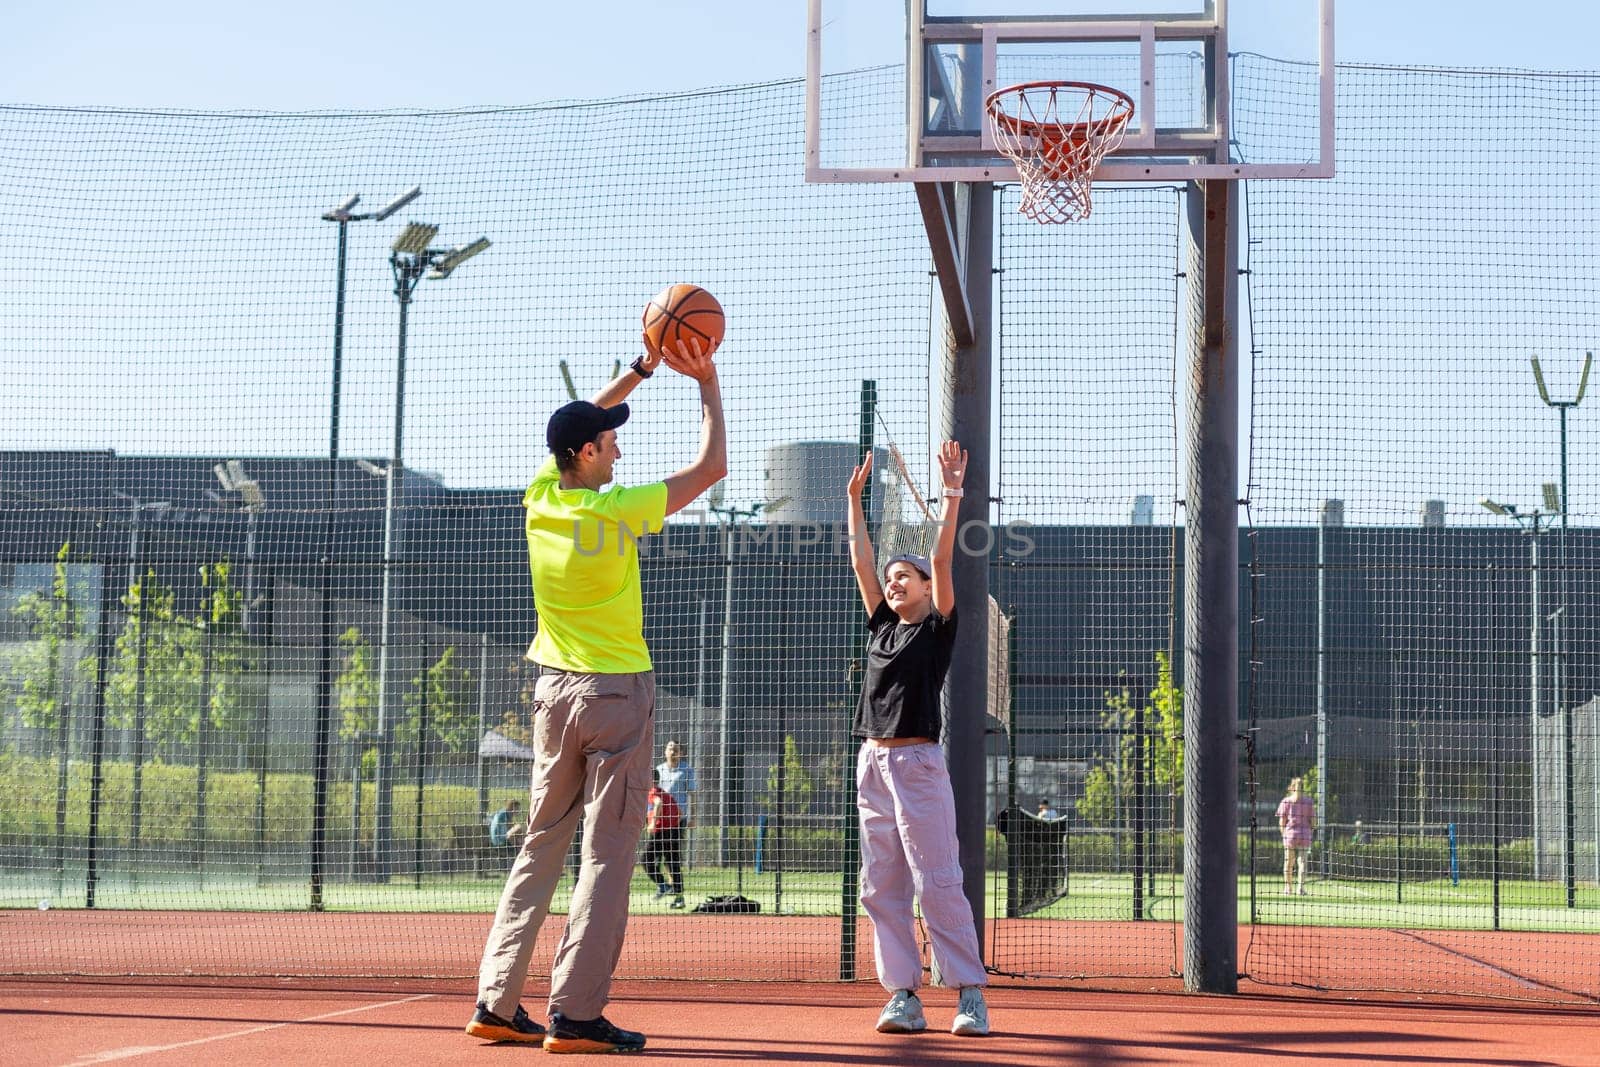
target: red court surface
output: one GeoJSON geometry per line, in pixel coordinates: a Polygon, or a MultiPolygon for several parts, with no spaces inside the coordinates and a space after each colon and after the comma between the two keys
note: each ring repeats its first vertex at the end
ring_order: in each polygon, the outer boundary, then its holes
{"type": "MultiPolygon", "coordinates": [[[[884,994],[873,984],[791,984],[619,981],[608,1016],[650,1035],[643,1057],[654,1063],[851,1065],[986,1064],[1050,1067],[1072,1064],[1473,1064],[1494,1067],[1600,1064],[1600,1018],[1591,1009],[1491,1003],[1423,1002],[1401,998],[1352,1000],[1253,992],[1230,997],[1186,995],[1171,988],[1089,992],[1000,983],[989,991],[995,1033],[987,1039],[956,1038],[943,1031],[953,1011],[954,993],[934,989],[924,995],[931,1031],[915,1035],[877,1035],[871,1028],[884,994]]],[[[225,1062],[233,1067],[273,1064],[355,1063],[503,1065],[548,1055],[534,1048],[483,1045],[461,1033],[473,1002],[470,982],[366,982],[367,989],[309,988],[306,983],[180,984],[19,979],[0,982],[0,1061],[12,1067],[126,1062],[141,1065],[225,1062]]],[[[540,983],[525,1001],[537,1010],[540,983]]]]}

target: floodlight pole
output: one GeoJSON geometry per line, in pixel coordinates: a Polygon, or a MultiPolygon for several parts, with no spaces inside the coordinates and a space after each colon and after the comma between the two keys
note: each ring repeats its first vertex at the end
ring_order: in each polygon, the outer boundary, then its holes
{"type": "Polygon", "coordinates": [[[480,237],[474,244],[454,249],[425,247],[437,232],[437,227],[412,222],[394,242],[389,259],[395,281],[394,293],[399,304],[399,317],[393,446],[386,472],[377,720],[378,748],[375,789],[374,842],[375,871],[379,881],[389,881],[392,837],[393,745],[395,701],[390,699],[393,679],[394,576],[399,546],[398,512],[403,496],[403,432],[409,309],[415,289],[424,275],[437,280],[447,278],[461,263],[489,247],[489,240],[480,237]]]}
{"type": "Polygon", "coordinates": [[[1530,734],[1532,801],[1533,863],[1535,880],[1540,879],[1544,868],[1542,822],[1540,813],[1541,783],[1539,748],[1541,631],[1539,532],[1542,520],[1550,516],[1536,507],[1528,511],[1519,511],[1516,505],[1502,504],[1486,498],[1479,501],[1484,508],[1509,519],[1530,536],[1530,734]]]}
{"type": "MultiPolygon", "coordinates": [[[[252,610],[256,595],[256,536],[258,516],[265,509],[265,497],[258,482],[247,475],[241,460],[230,460],[214,465],[213,470],[223,490],[240,497],[240,509],[246,514],[246,586],[241,615],[241,630],[247,643],[252,640],[252,610]]],[[[269,743],[269,702],[263,692],[256,707],[255,755],[257,780],[255,822],[255,837],[258,882],[265,885],[267,820],[267,774],[269,743]]],[[[199,757],[200,775],[203,779],[206,755],[202,744],[199,757]]],[[[202,709],[202,731],[209,721],[208,712],[202,709]]],[[[200,803],[202,830],[204,805],[202,793],[200,803]]],[[[209,641],[210,625],[208,617],[207,633],[209,641]]]]}
{"type": "MultiPolygon", "coordinates": [[[[1592,352],[1585,353],[1585,361],[1576,394],[1570,401],[1552,400],[1547,389],[1538,357],[1531,357],[1532,369],[1541,400],[1558,411],[1560,428],[1560,499],[1557,503],[1561,520],[1560,549],[1559,628],[1556,635],[1556,698],[1562,718],[1563,757],[1564,857],[1565,900],[1567,908],[1575,908],[1575,838],[1574,755],[1572,711],[1569,693],[1565,649],[1568,620],[1569,588],[1567,546],[1568,514],[1570,510],[1568,492],[1568,447],[1567,418],[1568,410],[1577,406],[1583,398],[1592,364],[1592,352]]],[[[1596,871],[1600,873],[1600,849],[1596,849],[1596,871]]]]}
{"type": "MultiPolygon", "coordinates": [[[[735,800],[735,776],[730,770],[734,746],[732,742],[730,716],[731,700],[733,591],[736,559],[734,540],[735,524],[744,519],[753,519],[766,505],[758,502],[747,508],[708,505],[708,509],[718,516],[724,535],[724,604],[721,639],[721,673],[719,693],[719,760],[721,787],[718,847],[718,865],[725,868],[730,860],[729,827],[735,800]]],[[[743,841],[736,847],[736,892],[742,892],[743,860],[743,841]]],[[[742,757],[738,762],[738,792],[742,794],[744,763],[742,757]]]]}
{"type": "Polygon", "coordinates": [[[311,865],[310,910],[323,911],[323,885],[325,869],[327,794],[332,722],[334,618],[332,579],[337,532],[343,339],[345,320],[348,224],[355,221],[384,220],[420,196],[421,186],[414,186],[374,213],[353,213],[361,195],[354,194],[320,217],[337,224],[336,292],[330,397],[329,449],[323,531],[323,551],[320,558],[320,620],[316,724],[314,746],[314,788],[311,865]]]}
{"type": "Polygon", "coordinates": [[[1316,830],[1321,876],[1329,877],[1329,852],[1327,830],[1328,767],[1327,708],[1328,682],[1327,657],[1327,586],[1326,579],[1328,530],[1331,525],[1343,525],[1343,501],[1324,500],[1318,519],[1317,536],[1315,707],[1317,792],[1316,797],[1316,830]]]}
{"type": "MultiPolygon", "coordinates": [[[[129,571],[129,595],[138,584],[138,596],[133,606],[138,620],[135,672],[135,714],[130,827],[130,855],[137,857],[140,845],[142,814],[142,787],[146,726],[148,646],[149,618],[146,610],[150,591],[140,572],[144,564],[140,551],[141,516],[144,511],[166,511],[171,505],[168,501],[145,502],[134,496],[114,490],[115,495],[128,501],[130,512],[129,571]]],[[[138,867],[135,859],[130,865],[130,878],[137,884],[138,867]]]]}
{"type": "Polygon", "coordinates": [[[392,795],[393,783],[392,752],[393,730],[390,688],[393,658],[393,585],[396,557],[397,513],[403,494],[403,424],[405,405],[406,359],[409,305],[426,266],[424,259],[395,252],[390,257],[395,279],[395,294],[399,303],[399,319],[393,443],[385,477],[385,501],[381,591],[381,611],[377,718],[378,750],[375,787],[376,797],[374,857],[378,881],[387,882],[390,875],[390,849],[392,838],[392,795]]]}

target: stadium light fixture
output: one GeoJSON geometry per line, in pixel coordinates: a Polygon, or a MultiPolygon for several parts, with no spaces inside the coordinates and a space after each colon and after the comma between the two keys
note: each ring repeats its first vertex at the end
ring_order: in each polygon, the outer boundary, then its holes
{"type": "Polygon", "coordinates": [[[400,195],[371,216],[375,220],[379,221],[386,220],[402,208],[409,204],[420,196],[422,191],[420,185],[413,187],[400,195]]]}
{"type": "Polygon", "coordinates": [[[443,280],[462,264],[491,246],[490,239],[481,237],[468,245],[460,246],[446,254],[436,264],[433,269],[427,276],[430,280],[443,280]]]}
{"type": "Polygon", "coordinates": [[[1509,506],[1501,504],[1489,498],[1485,497],[1478,501],[1480,505],[1495,514],[1505,516],[1515,516],[1516,510],[1514,505],[1509,506]]]}
{"type": "Polygon", "coordinates": [[[353,217],[353,210],[361,199],[360,194],[353,194],[322,216],[325,221],[350,221],[353,217]]]}
{"type": "Polygon", "coordinates": [[[417,256],[423,255],[427,252],[429,244],[439,231],[439,226],[431,224],[412,222],[407,224],[390,247],[394,253],[417,256]]]}
{"type": "Polygon", "coordinates": [[[1546,511],[1552,515],[1561,514],[1563,503],[1559,486],[1553,482],[1546,482],[1542,484],[1543,497],[1546,511]]]}

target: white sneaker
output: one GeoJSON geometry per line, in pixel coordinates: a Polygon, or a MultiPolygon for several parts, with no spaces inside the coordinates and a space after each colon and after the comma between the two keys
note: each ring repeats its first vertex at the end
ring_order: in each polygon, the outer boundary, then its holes
{"type": "Polygon", "coordinates": [[[961,990],[958,1011],[954,1018],[951,1033],[960,1036],[987,1036],[989,1032],[989,1022],[987,1008],[981,986],[968,986],[961,990]]]}
{"type": "Polygon", "coordinates": [[[876,1031],[883,1033],[907,1033],[925,1030],[927,1025],[921,1002],[915,994],[906,990],[901,990],[894,993],[880,1015],[876,1025],[876,1031]]]}

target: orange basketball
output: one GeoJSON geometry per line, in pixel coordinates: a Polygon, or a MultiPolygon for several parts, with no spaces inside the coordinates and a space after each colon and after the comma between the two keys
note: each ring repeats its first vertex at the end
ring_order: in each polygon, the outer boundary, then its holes
{"type": "Polygon", "coordinates": [[[693,284],[679,283],[668,287],[654,297],[645,307],[642,318],[645,340],[654,348],[676,352],[679,341],[698,340],[704,350],[719,343],[724,336],[725,320],[723,309],[717,299],[705,289],[693,284]]]}

